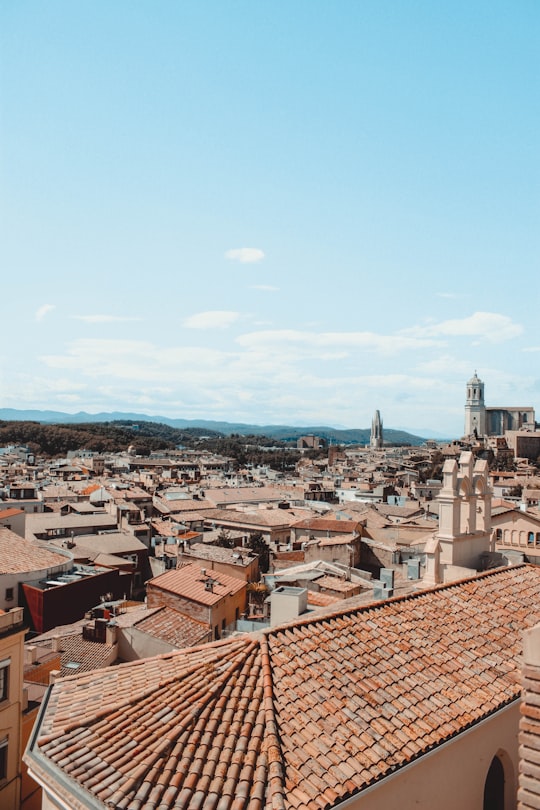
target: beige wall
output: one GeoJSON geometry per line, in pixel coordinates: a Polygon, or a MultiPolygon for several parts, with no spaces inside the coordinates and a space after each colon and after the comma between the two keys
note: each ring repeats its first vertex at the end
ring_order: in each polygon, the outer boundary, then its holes
{"type": "Polygon", "coordinates": [[[0,525],[8,528],[16,534],[24,538],[25,536],[25,527],[26,513],[23,511],[0,520],[0,525]]]}
{"type": "Polygon", "coordinates": [[[477,726],[463,733],[447,744],[424,756],[414,763],[341,805],[352,810],[436,810],[481,810],[486,776],[493,757],[497,754],[505,767],[505,810],[513,810],[516,806],[518,767],[518,746],[519,700],[477,726]]]}
{"type": "Polygon", "coordinates": [[[7,738],[7,778],[0,783],[0,810],[18,810],[20,805],[21,785],[22,719],[23,692],[24,628],[22,624],[23,611],[20,607],[6,613],[0,613],[0,661],[9,661],[8,676],[7,699],[0,702],[0,740],[7,738]]]}
{"type": "Polygon", "coordinates": [[[121,629],[118,640],[119,659],[123,662],[132,661],[167,653],[176,648],[172,645],[160,639],[154,637],[134,627],[121,629]]]}
{"type": "Polygon", "coordinates": [[[163,605],[168,606],[198,621],[206,622],[211,625],[213,632],[217,627],[217,634],[220,638],[224,621],[226,627],[236,622],[236,615],[240,616],[246,609],[247,603],[247,591],[246,586],[241,587],[236,593],[225,596],[218,602],[211,606],[202,604],[165,590],[154,586],[149,583],[147,587],[147,604],[148,608],[158,607],[163,605]]]}
{"type": "MultiPolygon", "coordinates": [[[[42,806],[42,788],[29,776],[27,765],[22,761],[22,771],[21,810],[39,810],[42,806]]],[[[22,750],[24,751],[29,740],[36,719],[38,714],[38,706],[23,714],[22,737],[22,750]]]]}
{"type": "Polygon", "coordinates": [[[540,548],[540,523],[532,519],[525,513],[518,510],[514,510],[503,515],[492,517],[492,536],[496,543],[497,548],[508,548],[512,547],[524,550],[534,548],[540,548]],[[529,534],[531,531],[534,535],[533,542],[529,543],[529,534]],[[500,530],[502,534],[501,539],[497,539],[497,530],[500,530]]]}
{"type": "Polygon", "coordinates": [[[476,570],[479,566],[481,554],[489,550],[491,545],[489,536],[481,532],[480,534],[460,535],[449,540],[445,538],[440,537],[441,557],[440,561],[442,566],[455,566],[469,568],[476,570]]]}

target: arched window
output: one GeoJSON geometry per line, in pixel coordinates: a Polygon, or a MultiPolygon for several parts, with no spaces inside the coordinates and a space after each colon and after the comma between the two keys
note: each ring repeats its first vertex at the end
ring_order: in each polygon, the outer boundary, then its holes
{"type": "Polygon", "coordinates": [[[501,542],[502,540],[502,529],[498,528],[496,531],[496,540],[497,542],[501,542]]]}
{"type": "Polygon", "coordinates": [[[489,768],[486,779],[484,789],[483,810],[504,810],[504,784],[505,782],[503,766],[498,756],[494,756],[489,768]]]}
{"type": "Polygon", "coordinates": [[[534,532],[530,531],[529,533],[528,531],[528,545],[534,545],[535,541],[535,537],[534,532]]]}
{"type": "Polygon", "coordinates": [[[540,546],[540,532],[537,532],[536,535],[536,546],[540,546]]]}

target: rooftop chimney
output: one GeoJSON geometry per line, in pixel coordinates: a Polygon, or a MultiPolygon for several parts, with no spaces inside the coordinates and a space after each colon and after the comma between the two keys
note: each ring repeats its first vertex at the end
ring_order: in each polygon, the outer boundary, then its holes
{"type": "Polygon", "coordinates": [[[25,664],[31,664],[36,663],[37,659],[37,647],[33,645],[29,645],[24,647],[25,656],[24,654],[25,664]]]}

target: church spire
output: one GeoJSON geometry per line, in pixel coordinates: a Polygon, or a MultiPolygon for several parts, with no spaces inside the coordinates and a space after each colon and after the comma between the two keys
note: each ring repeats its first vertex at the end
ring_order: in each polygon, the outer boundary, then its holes
{"type": "Polygon", "coordinates": [[[376,410],[373,418],[371,427],[370,446],[372,448],[380,449],[383,445],[383,425],[379,410],[376,410]]]}

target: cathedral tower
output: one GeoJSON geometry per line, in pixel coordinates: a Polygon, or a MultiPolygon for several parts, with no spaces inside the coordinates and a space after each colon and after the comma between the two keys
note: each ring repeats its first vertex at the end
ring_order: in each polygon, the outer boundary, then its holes
{"type": "Polygon", "coordinates": [[[465,437],[476,433],[477,437],[486,435],[486,409],[484,399],[484,383],[480,380],[475,372],[474,376],[467,382],[466,394],[465,417],[465,437]]]}

